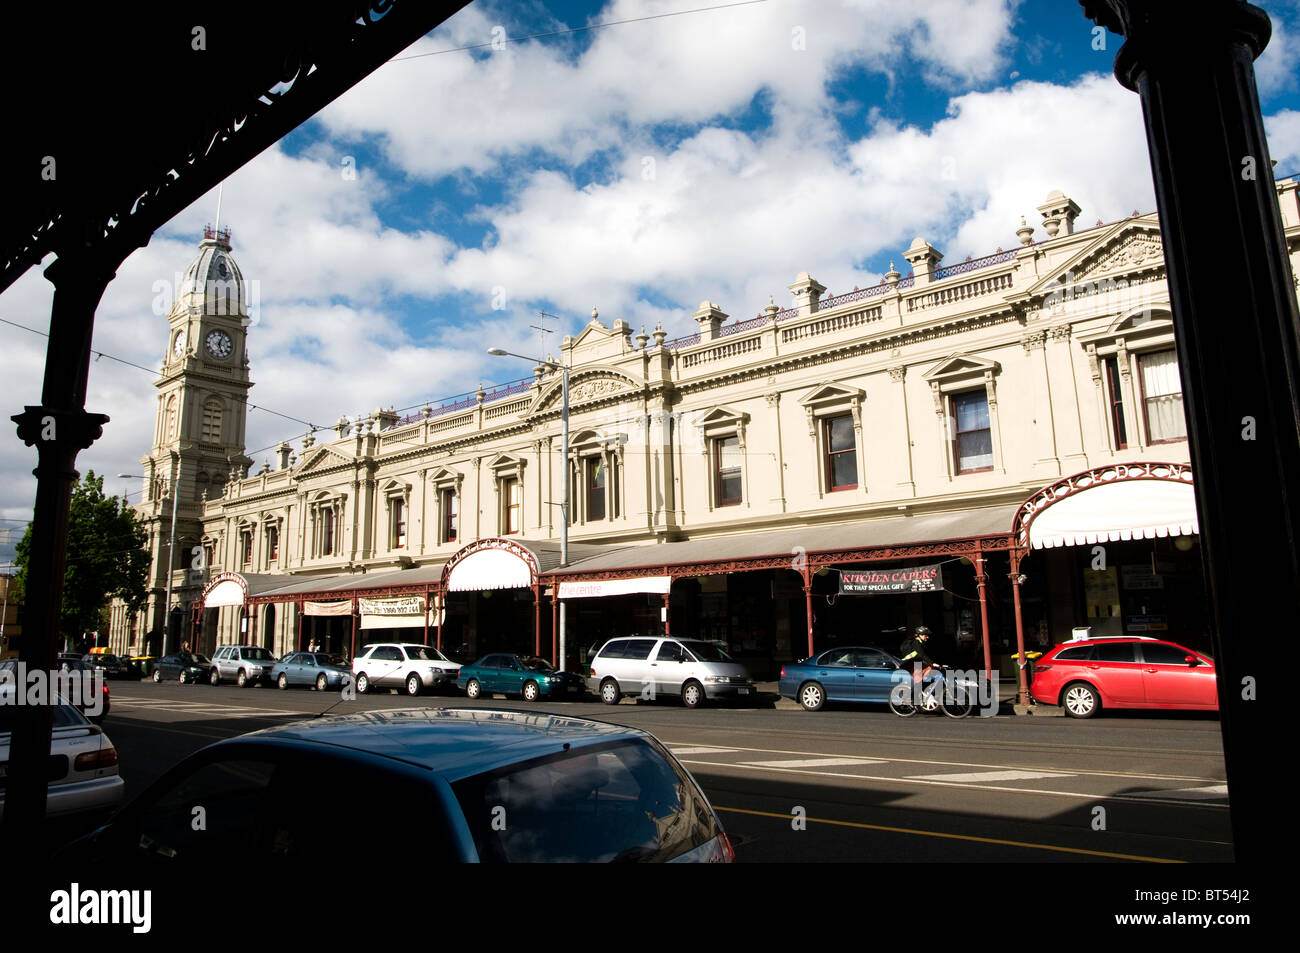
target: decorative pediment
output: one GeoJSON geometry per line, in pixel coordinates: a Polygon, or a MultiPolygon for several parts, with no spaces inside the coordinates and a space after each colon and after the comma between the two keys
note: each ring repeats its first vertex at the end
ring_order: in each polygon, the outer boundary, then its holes
{"type": "MultiPolygon", "coordinates": [[[[634,391],[639,385],[629,377],[611,368],[590,368],[570,375],[569,400],[571,407],[584,403],[634,391]]],[[[557,374],[541,392],[530,413],[557,408],[562,400],[562,382],[557,374]]]]}
{"type": "Polygon", "coordinates": [[[444,486],[459,485],[463,479],[463,475],[455,471],[444,467],[440,467],[428,477],[429,481],[436,486],[444,486]]]}
{"type": "Polygon", "coordinates": [[[526,465],[526,460],[520,456],[508,453],[500,453],[488,463],[488,468],[495,471],[520,470],[526,465]]]}
{"type": "Polygon", "coordinates": [[[997,374],[1000,370],[1000,364],[974,355],[958,353],[945,358],[923,375],[923,379],[932,383],[968,378],[983,378],[986,374],[997,374]]]}
{"type": "Polygon", "coordinates": [[[1173,333],[1174,328],[1172,314],[1165,309],[1145,309],[1134,312],[1115,316],[1105,328],[1077,335],[1078,341],[1086,347],[1090,344],[1102,344],[1114,341],[1118,338],[1126,338],[1130,340],[1140,340],[1154,336],[1162,337],[1173,333]]]}
{"type": "Polygon", "coordinates": [[[1096,240],[1028,289],[1027,296],[1053,295],[1080,284],[1105,279],[1116,280],[1129,275],[1164,268],[1163,243],[1156,223],[1127,220],[1117,224],[1096,240]]]}
{"type": "Polygon", "coordinates": [[[862,389],[842,384],[829,382],[823,382],[813,388],[798,399],[798,403],[807,408],[814,408],[831,404],[846,405],[863,399],[864,393],[862,389]]]}
{"type": "Polygon", "coordinates": [[[696,425],[706,431],[722,428],[733,428],[747,422],[749,418],[748,414],[728,406],[717,406],[701,414],[696,420],[696,425]]]}
{"type": "Polygon", "coordinates": [[[302,462],[295,470],[295,477],[300,478],[313,472],[326,470],[339,466],[352,464],[353,459],[323,446],[314,448],[306,453],[302,462]]]}
{"type": "Polygon", "coordinates": [[[385,496],[390,496],[399,495],[408,496],[410,492],[410,485],[395,479],[388,479],[381,484],[380,489],[380,495],[385,496]]]}
{"type": "Polygon", "coordinates": [[[568,353],[571,365],[582,365],[597,361],[621,357],[633,348],[628,339],[632,329],[630,325],[621,319],[615,320],[609,328],[599,320],[597,312],[593,309],[592,318],[576,338],[565,337],[563,350],[568,353]]]}

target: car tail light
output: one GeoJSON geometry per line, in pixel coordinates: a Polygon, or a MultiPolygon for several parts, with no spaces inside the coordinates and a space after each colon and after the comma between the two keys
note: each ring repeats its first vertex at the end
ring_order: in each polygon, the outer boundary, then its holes
{"type": "Polygon", "coordinates": [[[97,751],[84,753],[77,756],[75,760],[75,769],[79,771],[95,770],[114,766],[119,762],[116,750],[111,746],[106,746],[97,751]]]}
{"type": "Polygon", "coordinates": [[[1054,667],[1050,664],[1035,664],[1034,669],[1035,674],[1037,674],[1048,670],[1054,667]]]}
{"type": "Polygon", "coordinates": [[[719,835],[727,856],[727,862],[734,862],[735,858],[734,850],[726,833],[723,832],[719,835]]]}
{"type": "Polygon", "coordinates": [[[782,679],[786,678],[786,674],[785,667],[782,665],[779,678],[782,679]]]}
{"type": "Polygon", "coordinates": [[[593,665],[592,667],[589,668],[589,677],[596,677],[596,671],[593,665]]]}

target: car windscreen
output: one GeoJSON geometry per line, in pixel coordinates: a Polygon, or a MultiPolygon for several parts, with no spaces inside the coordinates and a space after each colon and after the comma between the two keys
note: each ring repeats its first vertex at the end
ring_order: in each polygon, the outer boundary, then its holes
{"type": "Polygon", "coordinates": [[[583,748],[515,764],[452,784],[471,831],[481,860],[501,862],[612,862],[669,860],[707,842],[718,834],[712,814],[690,779],[658,748],[643,738],[583,748]]]}
{"type": "Polygon", "coordinates": [[[704,662],[730,662],[734,661],[727,653],[713,643],[697,641],[686,641],[681,644],[687,648],[697,660],[704,662]]]}
{"type": "Polygon", "coordinates": [[[311,664],[311,659],[314,658],[315,664],[342,667],[347,667],[348,663],[341,656],[321,654],[317,654],[314,656],[307,656],[308,664],[311,664]]]}
{"type": "Polygon", "coordinates": [[[550,672],[555,671],[554,667],[544,659],[536,657],[531,657],[523,660],[524,667],[532,671],[545,672],[550,672]]]}
{"type": "MultiPolygon", "coordinates": [[[[66,702],[53,706],[52,714],[52,729],[89,726],[89,721],[74,707],[66,702]]],[[[0,695],[0,735],[11,734],[14,729],[18,705],[13,704],[14,694],[10,688],[0,695]]]]}
{"type": "Polygon", "coordinates": [[[195,665],[206,665],[210,663],[210,660],[206,657],[200,654],[194,653],[196,654],[192,654],[190,664],[195,665]]]}
{"type": "Polygon", "coordinates": [[[433,648],[421,645],[406,645],[404,648],[409,658],[414,660],[431,661],[449,661],[440,652],[433,648]]]}
{"type": "Polygon", "coordinates": [[[276,661],[275,657],[266,648],[249,648],[242,651],[242,657],[247,660],[270,661],[276,661]]]}

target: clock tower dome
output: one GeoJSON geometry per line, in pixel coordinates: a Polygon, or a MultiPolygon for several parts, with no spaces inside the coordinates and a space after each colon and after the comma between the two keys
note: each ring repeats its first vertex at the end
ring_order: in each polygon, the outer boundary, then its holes
{"type": "MultiPolygon", "coordinates": [[[[158,398],[152,450],[141,459],[145,481],[143,500],[137,509],[149,527],[154,557],[153,598],[149,614],[150,631],[159,631],[163,625],[168,556],[172,534],[172,486],[176,487],[175,553],[171,553],[173,608],[193,602],[204,573],[195,574],[192,554],[202,543],[202,502],[220,497],[231,476],[245,476],[253,461],[245,454],[246,405],[251,382],[245,336],[250,325],[248,285],[231,254],[230,230],[207,227],[197,253],[184,272],[167,316],[167,335],[161,373],[155,382],[158,398]]],[[[176,650],[175,621],[164,651],[176,650]]]]}

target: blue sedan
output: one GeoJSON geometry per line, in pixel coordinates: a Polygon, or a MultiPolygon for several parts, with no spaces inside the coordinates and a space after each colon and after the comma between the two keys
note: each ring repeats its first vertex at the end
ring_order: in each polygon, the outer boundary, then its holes
{"type": "Polygon", "coordinates": [[[823,651],[803,661],[784,665],[779,680],[779,695],[796,700],[808,711],[818,711],[828,702],[867,702],[888,703],[890,688],[899,681],[911,681],[912,675],[899,660],[880,649],[869,647],[839,647],[823,651]]]}
{"type": "Polygon", "coordinates": [[[288,655],[276,662],[271,671],[271,678],[282,690],[294,686],[313,686],[320,691],[341,687],[351,680],[351,670],[346,660],[339,656],[322,653],[301,652],[288,655]]]}

